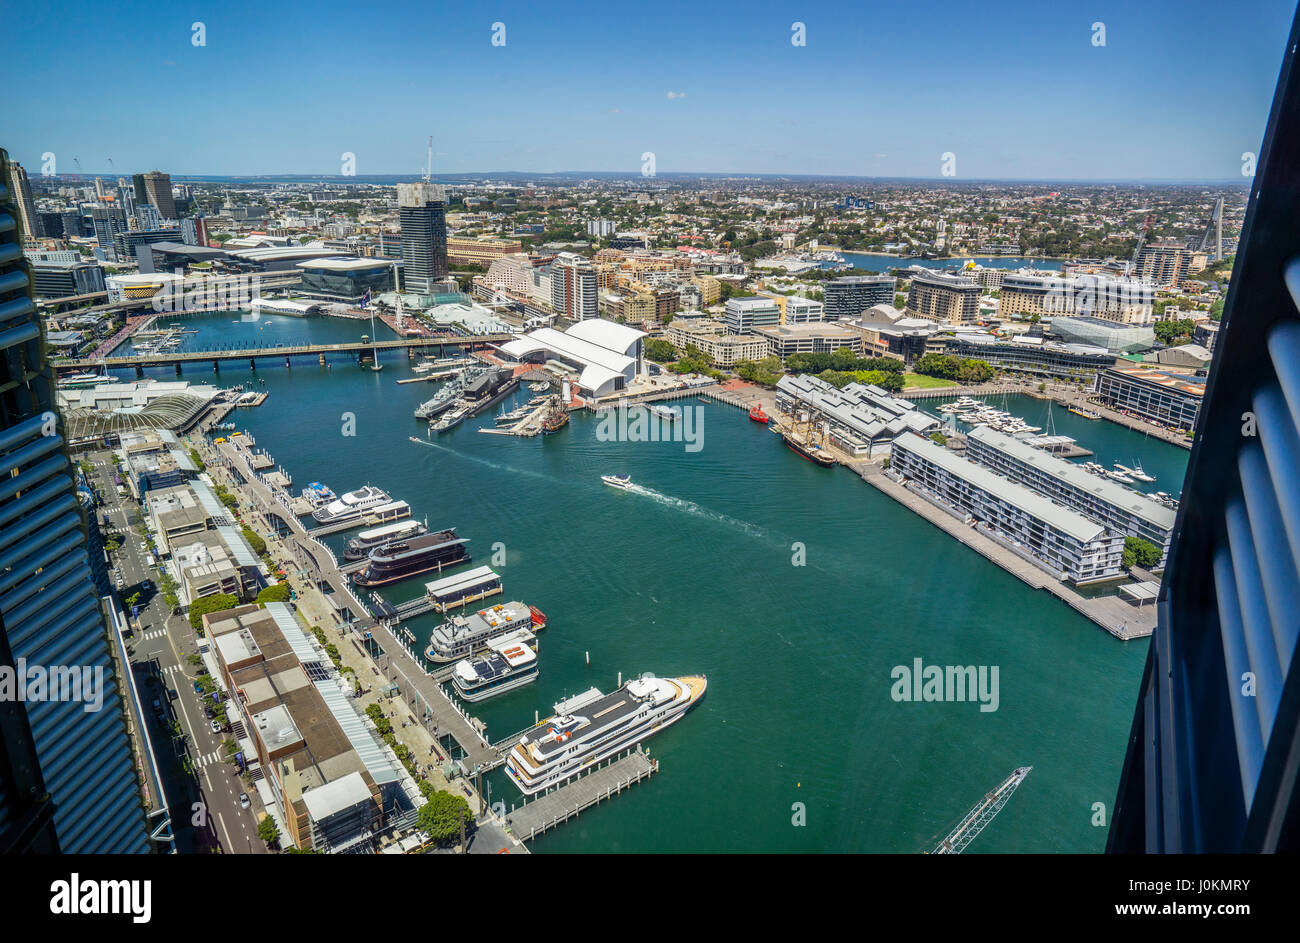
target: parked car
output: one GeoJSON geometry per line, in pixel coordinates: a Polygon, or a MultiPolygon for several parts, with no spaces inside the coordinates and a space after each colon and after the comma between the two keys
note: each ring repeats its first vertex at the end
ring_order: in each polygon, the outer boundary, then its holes
{"type": "Polygon", "coordinates": [[[221,731],[221,726],[216,719],[212,719],[210,722],[211,731],[215,734],[219,734],[221,731]]]}
{"type": "Polygon", "coordinates": [[[164,712],[160,699],[154,697],[152,704],[154,713],[161,718],[164,712]]]}
{"type": "Polygon", "coordinates": [[[248,809],[250,806],[250,801],[247,794],[242,791],[239,795],[239,801],[241,809],[248,809]]]}

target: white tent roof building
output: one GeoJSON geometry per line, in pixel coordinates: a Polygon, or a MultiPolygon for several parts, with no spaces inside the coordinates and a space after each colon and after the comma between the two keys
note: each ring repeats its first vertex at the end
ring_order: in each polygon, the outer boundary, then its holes
{"type": "Polygon", "coordinates": [[[516,361],[542,363],[555,360],[577,372],[576,385],[584,395],[600,398],[625,389],[637,375],[644,373],[643,340],[644,332],[603,319],[593,318],[578,322],[563,332],[550,328],[541,328],[501,346],[501,352],[516,361]]]}

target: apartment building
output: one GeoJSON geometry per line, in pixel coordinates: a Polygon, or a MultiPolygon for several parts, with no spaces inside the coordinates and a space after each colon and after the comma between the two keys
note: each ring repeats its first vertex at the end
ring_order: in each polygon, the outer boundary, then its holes
{"type": "Polygon", "coordinates": [[[890,473],[900,476],[914,489],[977,522],[985,533],[1060,579],[1079,584],[1114,578],[1121,574],[1124,535],[1108,528],[972,461],[961,457],[932,441],[908,432],[893,442],[890,473]]]}
{"type": "Polygon", "coordinates": [[[964,325],[973,324],[979,319],[979,300],[982,287],[973,279],[914,267],[909,272],[911,281],[905,312],[912,317],[919,317],[951,325],[964,325]]]}
{"type": "Polygon", "coordinates": [[[1157,503],[1138,491],[1090,473],[1077,464],[1050,454],[1019,439],[985,427],[977,427],[967,434],[966,457],[986,467],[1124,535],[1141,538],[1160,548],[1162,565],[1168,551],[1176,516],[1175,511],[1157,503]]]}
{"type": "Polygon", "coordinates": [[[730,367],[741,361],[747,360],[756,361],[768,356],[768,339],[752,334],[730,334],[722,321],[707,319],[684,320],[679,318],[669,323],[665,331],[665,339],[679,350],[684,351],[688,345],[693,345],[702,351],[714,366],[730,367]]]}
{"type": "Polygon", "coordinates": [[[1034,319],[1056,316],[1073,316],[1094,317],[1125,324],[1142,326],[1153,323],[1154,285],[1137,279],[1111,278],[1099,275],[1082,275],[1065,278],[1047,275],[1008,273],[1003,277],[998,305],[998,316],[1004,320],[1013,318],[1034,319]]]}

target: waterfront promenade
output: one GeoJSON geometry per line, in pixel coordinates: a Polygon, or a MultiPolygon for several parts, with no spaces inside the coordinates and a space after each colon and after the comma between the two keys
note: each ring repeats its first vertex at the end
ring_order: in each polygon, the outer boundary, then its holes
{"type": "Polygon", "coordinates": [[[466,769],[490,768],[501,762],[502,754],[487,741],[481,725],[462,712],[389,629],[370,615],[369,607],[354,594],[348,576],[342,572],[333,553],[309,533],[291,509],[288,495],[274,491],[251,468],[242,448],[230,441],[215,446],[199,444],[213,459],[208,466],[222,465],[230,483],[247,496],[269,531],[274,532],[300,568],[318,589],[328,588],[329,619],[322,624],[340,632],[375,633],[384,635],[376,640],[385,653],[376,661],[386,680],[397,684],[401,697],[438,740],[449,736],[463,752],[466,769]]]}

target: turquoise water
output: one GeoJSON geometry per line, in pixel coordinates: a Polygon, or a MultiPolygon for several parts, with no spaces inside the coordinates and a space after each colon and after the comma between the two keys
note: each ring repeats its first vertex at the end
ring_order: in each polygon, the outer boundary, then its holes
{"type": "MultiPolygon", "coordinates": [[[[363,336],[389,340],[397,335],[381,321],[375,320],[373,333],[370,321],[335,318],[304,318],[289,316],[239,311],[219,314],[159,315],[152,328],[164,331],[174,326],[182,331],[179,345],[173,349],[178,352],[261,347],[290,346],[307,343],[341,343],[359,340],[363,336]]],[[[133,338],[129,338],[111,352],[117,356],[128,356],[137,352],[137,344],[133,338]]],[[[149,344],[156,338],[142,338],[141,342],[149,344]]]]}
{"type": "Polygon", "coordinates": [[[844,259],[852,266],[883,273],[895,268],[906,268],[916,264],[926,268],[943,269],[962,266],[970,260],[986,268],[996,268],[1017,269],[1031,266],[1044,271],[1059,271],[1062,264],[1060,260],[1022,258],[1018,257],[985,257],[937,259],[932,260],[918,259],[904,259],[897,256],[872,253],[843,252],[844,259]]]}
{"type": "MultiPolygon", "coordinates": [[[[710,691],[698,708],[646,745],[662,761],[659,775],[536,841],[535,851],[871,851],[913,853],[931,847],[979,798],[1021,764],[1036,767],[1014,798],[971,847],[971,852],[1101,851],[1106,830],[1090,826],[1095,801],[1112,805],[1147,642],[1120,643],[1052,597],[1032,590],[843,469],[820,469],[800,459],[738,409],[686,400],[702,411],[703,448],[690,454],[680,442],[600,442],[595,417],[580,413],[556,436],[522,439],[479,434],[485,415],[423,446],[407,439],[425,432],[410,412],[437,384],[394,384],[411,373],[404,354],[382,354],[383,372],[365,371],[342,359],[327,370],[310,361],[258,367],[271,398],[236,417],[293,474],[298,487],[317,479],[342,492],[372,482],[408,502],[432,527],[457,526],[479,564],[492,563],[493,543],[505,544],[504,597],[532,603],[547,613],[538,683],[474,707],[494,739],[525,727],[560,697],[642,672],[707,674],[710,691]],[[890,669],[917,659],[928,665],[999,666],[999,710],[982,713],[976,703],[895,703],[890,669]],[[618,492],[599,483],[600,474],[628,473],[644,492],[618,492]],[[356,437],[344,437],[345,412],[355,416],[356,437]],[[792,825],[796,802],[804,805],[806,825],[792,825]],[[796,542],[803,545],[807,565],[792,565],[796,542]]],[[[1186,452],[1101,422],[1074,433],[1059,416],[1056,430],[1088,440],[1114,436],[1116,456],[1134,454],[1150,469],[1186,463],[1186,452]]],[[[490,776],[494,800],[518,802],[518,794],[499,772],[490,776]]],[[[413,597],[423,589],[418,579],[385,594],[394,602],[413,597]]],[[[247,382],[252,374],[223,366],[221,383],[247,382]]],[[[423,642],[435,623],[431,615],[409,623],[423,642]]],[[[329,321],[298,322],[303,333],[334,331],[329,321]]],[[[1025,418],[1046,404],[1026,398],[1025,418]]]]}

